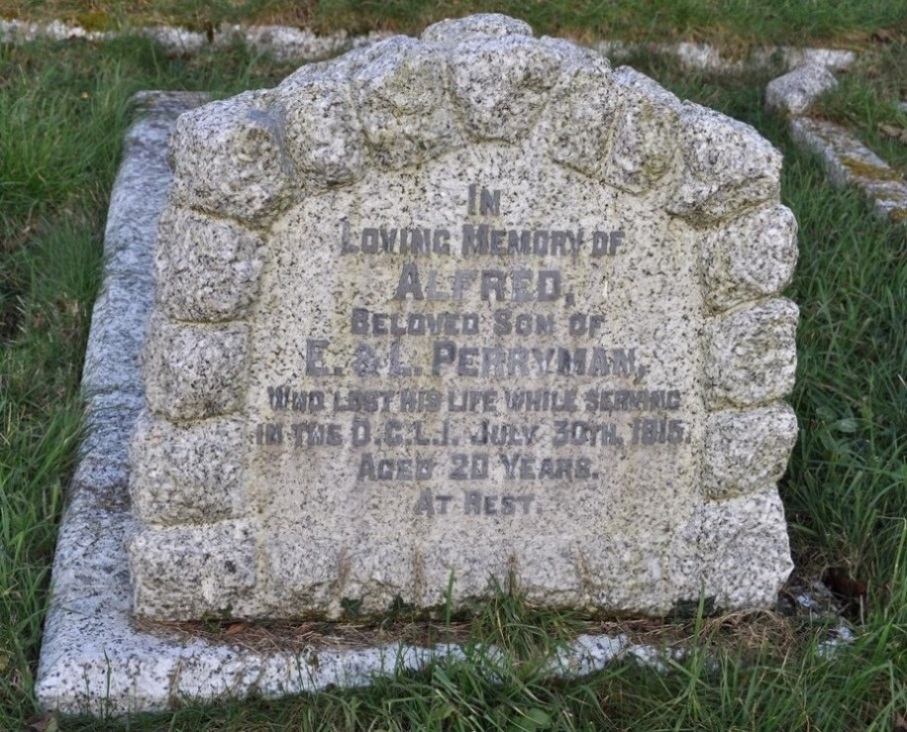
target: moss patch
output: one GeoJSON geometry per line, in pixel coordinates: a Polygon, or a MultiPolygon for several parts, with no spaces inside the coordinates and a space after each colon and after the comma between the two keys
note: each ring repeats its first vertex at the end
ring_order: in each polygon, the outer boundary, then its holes
{"type": "Polygon", "coordinates": [[[843,157],[839,160],[852,174],[858,177],[875,181],[898,181],[902,179],[901,174],[897,171],[892,169],[887,166],[882,166],[853,158],[847,157],[843,157]]]}

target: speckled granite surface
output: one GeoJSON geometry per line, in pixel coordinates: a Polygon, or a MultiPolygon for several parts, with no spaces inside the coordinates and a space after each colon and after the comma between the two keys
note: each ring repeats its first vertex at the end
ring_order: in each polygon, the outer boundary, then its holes
{"type": "MultiPolygon", "coordinates": [[[[53,572],[52,599],[46,621],[35,692],[42,707],[65,714],[122,715],[134,712],[165,710],[188,702],[255,695],[275,697],[330,687],[365,685],[376,675],[418,668],[433,660],[464,656],[457,645],[422,648],[399,645],[368,648],[321,648],[301,653],[277,649],[264,653],[227,643],[216,644],[182,634],[135,624],[124,540],[136,530],[129,509],[127,443],[144,400],[138,375],[138,353],[152,299],[152,241],[172,175],[166,162],[166,145],[178,114],[203,102],[198,95],[149,92],[137,95],[138,121],[130,128],[122,166],[113,192],[106,236],[106,270],[103,289],[95,308],[86,361],[84,385],[91,428],[73,484],[71,499],[60,530],[53,572]]],[[[659,666],[666,657],[655,648],[631,644],[626,637],[582,636],[551,661],[552,675],[592,673],[615,659],[626,658],[659,666]]]]}

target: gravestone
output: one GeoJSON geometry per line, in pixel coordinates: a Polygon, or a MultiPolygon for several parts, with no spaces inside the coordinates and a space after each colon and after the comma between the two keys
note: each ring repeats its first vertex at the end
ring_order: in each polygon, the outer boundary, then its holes
{"type": "Polygon", "coordinates": [[[796,305],[780,296],[796,260],[796,221],[779,202],[780,154],[749,126],[674,96],[629,67],[614,70],[599,56],[565,41],[533,37],[527,24],[502,16],[486,15],[434,24],[418,39],[396,37],[331,61],[303,67],[274,89],[250,92],[188,112],[179,119],[170,147],[175,180],[158,230],[155,299],[143,360],[147,405],[131,443],[131,497],[140,526],[129,543],[135,614],[154,620],[186,620],[206,616],[339,618],[379,614],[402,603],[418,608],[457,607],[489,592],[489,579],[516,580],[531,602],[546,606],[658,614],[705,594],[725,609],[769,606],[792,566],[778,485],[796,435],[796,419],[784,399],[794,384],[796,305]]]}

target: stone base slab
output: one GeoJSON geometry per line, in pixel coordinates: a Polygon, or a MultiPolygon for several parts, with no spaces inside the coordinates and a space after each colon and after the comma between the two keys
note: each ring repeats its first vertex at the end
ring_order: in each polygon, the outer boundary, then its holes
{"type": "MultiPolygon", "coordinates": [[[[257,651],[227,643],[217,644],[162,627],[137,626],[131,614],[132,599],[125,543],[138,526],[129,509],[127,442],[144,401],[138,376],[138,357],[153,297],[151,245],[172,175],[166,162],[167,142],[178,114],[205,102],[198,94],[141,93],[135,100],[140,118],[127,133],[124,159],[113,192],[105,239],[106,266],[103,289],[94,310],[83,382],[89,431],[73,481],[69,505],[61,526],[53,570],[52,597],[46,622],[35,693],[42,707],[65,714],[115,715],[164,710],[189,702],[255,696],[274,697],[338,686],[363,686],[376,676],[417,669],[432,661],[465,657],[466,652],[455,644],[424,648],[399,644],[385,647],[257,651]],[[129,292],[128,307],[123,306],[122,292],[129,292]]],[[[551,661],[551,675],[592,673],[613,659],[628,657],[644,663],[662,664],[662,655],[652,648],[630,644],[625,637],[582,636],[551,661]]]]}
{"type": "MultiPolygon", "coordinates": [[[[130,713],[163,711],[190,703],[255,696],[270,698],[321,690],[330,686],[353,687],[368,685],[375,677],[418,670],[431,662],[466,659],[469,653],[453,643],[422,648],[402,644],[357,648],[316,647],[301,652],[294,650],[257,651],[229,643],[216,644],[202,639],[187,639],[186,633],[137,626],[132,617],[127,562],[124,540],[134,529],[134,520],[109,496],[83,485],[70,503],[60,534],[55,565],[52,607],[46,623],[36,691],[40,706],[67,715],[119,716],[130,713]]],[[[582,635],[550,660],[551,676],[579,676],[599,671],[612,661],[626,659],[661,670],[670,657],[654,647],[634,644],[624,636],[582,635]]],[[[479,649],[482,658],[498,658],[495,648],[479,649]]]]}

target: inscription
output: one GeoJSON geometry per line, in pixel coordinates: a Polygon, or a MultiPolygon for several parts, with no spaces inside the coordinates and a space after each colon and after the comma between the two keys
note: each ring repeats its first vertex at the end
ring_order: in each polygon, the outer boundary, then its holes
{"type": "Polygon", "coordinates": [[[481,301],[550,302],[560,299],[562,292],[562,273],[558,270],[505,269],[457,270],[448,277],[433,269],[420,273],[417,263],[403,263],[397,287],[393,295],[394,300],[432,300],[439,301],[475,299],[476,294],[481,301]]]}
{"type": "Polygon", "coordinates": [[[530,514],[535,500],[535,494],[488,494],[477,491],[464,491],[458,502],[453,494],[435,493],[430,489],[422,489],[414,507],[414,514],[429,517],[450,515],[457,509],[464,515],[481,516],[524,516],[530,514]]]}
{"type": "Polygon", "coordinates": [[[340,222],[340,254],[386,258],[374,266],[391,267],[396,274],[388,290],[376,293],[381,306],[353,305],[340,334],[304,335],[292,370],[302,375],[297,384],[264,385],[271,419],[255,426],[254,441],[264,452],[354,450],[356,484],[413,492],[412,512],[427,519],[456,515],[513,521],[540,512],[543,504],[557,506],[564,497],[546,493],[606,477],[626,450],[669,451],[690,440],[689,427],[681,417],[686,397],[680,389],[646,387],[650,359],[661,362],[661,354],[647,350],[645,344],[609,343],[610,314],[606,288],[592,300],[597,311],[577,306],[577,262],[583,260],[598,268],[603,258],[619,258],[632,244],[620,225],[501,226],[500,218],[509,198],[506,190],[470,184],[466,188],[465,222],[456,227],[382,222],[354,228],[347,219],[340,222]]]}
{"type": "Polygon", "coordinates": [[[503,389],[467,390],[451,389],[444,392],[436,389],[420,390],[362,390],[356,389],[329,391],[313,390],[298,390],[288,386],[267,387],[269,406],[276,411],[319,413],[323,411],[366,413],[436,413],[444,411],[457,412],[608,412],[639,412],[669,410],[678,410],[682,403],[682,393],[678,390],[589,390],[580,395],[577,389],[503,389]]]}
{"type": "Polygon", "coordinates": [[[464,259],[480,256],[507,257],[577,257],[586,253],[593,257],[616,256],[620,247],[625,244],[623,230],[545,229],[498,229],[486,224],[464,224],[459,233],[459,241],[452,242],[454,235],[447,229],[422,226],[400,227],[385,224],[366,227],[357,233],[352,231],[348,222],[342,222],[340,237],[340,255],[363,254],[368,255],[447,256],[458,251],[464,259]]]}

